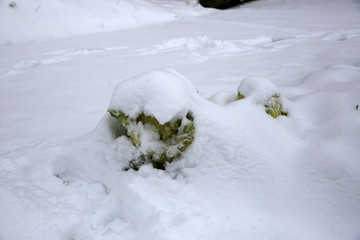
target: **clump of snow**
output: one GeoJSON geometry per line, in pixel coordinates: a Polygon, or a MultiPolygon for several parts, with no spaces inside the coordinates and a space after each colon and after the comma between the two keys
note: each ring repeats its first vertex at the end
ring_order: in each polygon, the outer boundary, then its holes
{"type": "Polygon", "coordinates": [[[132,118],[136,118],[142,113],[148,116],[153,116],[158,120],[161,125],[171,120],[175,117],[181,117],[189,111],[189,107],[191,103],[196,97],[197,91],[193,84],[175,71],[171,69],[168,69],[163,71],[153,71],[139,75],[120,83],[115,90],[109,106],[109,110],[122,111],[132,118]]]}
{"type": "Polygon", "coordinates": [[[261,77],[247,77],[240,81],[241,82],[237,90],[240,94],[250,99],[256,103],[260,103],[265,101],[270,98],[275,94],[278,92],[278,91],[274,83],[265,78],[261,77]]]}
{"type": "Polygon", "coordinates": [[[276,118],[281,115],[286,115],[287,117],[288,113],[284,104],[284,99],[277,89],[275,85],[270,81],[265,78],[259,77],[248,77],[243,79],[240,84],[238,88],[238,99],[247,98],[256,104],[260,104],[264,105],[266,113],[267,113],[276,118]]]}
{"type": "Polygon", "coordinates": [[[226,91],[217,92],[213,96],[209,98],[209,101],[213,102],[221,106],[224,106],[235,101],[244,99],[245,98],[250,102],[256,104],[260,104],[264,106],[267,113],[276,118],[280,115],[284,115],[287,116],[287,111],[283,103],[285,101],[274,84],[266,78],[260,77],[245,77],[241,82],[237,90],[237,94],[226,91]]]}

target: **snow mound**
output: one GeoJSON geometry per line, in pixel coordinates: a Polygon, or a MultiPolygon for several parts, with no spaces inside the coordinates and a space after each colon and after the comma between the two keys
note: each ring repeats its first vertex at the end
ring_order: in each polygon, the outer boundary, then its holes
{"type": "Polygon", "coordinates": [[[288,115],[287,111],[284,105],[285,99],[281,95],[276,87],[272,82],[265,78],[261,77],[245,77],[241,82],[239,86],[236,94],[226,91],[218,92],[211,96],[208,100],[218,105],[223,106],[227,105],[233,102],[246,98],[247,101],[254,104],[263,105],[265,109],[265,112],[275,118],[281,115],[288,115]]]}
{"type": "Polygon", "coordinates": [[[196,5],[195,2],[158,0],[151,1],[147,0],[129,0],[125,1],[113,0],[55,0],[51,1],[31,0],[17,0],[14,8],[8,5],[12,2],[7,0],[0,2],[0,15],[2,19],[0,22],[0,44],[5,44],[29,41],[41,41],[72,36],[139,27],[145,25],[161,23],[175,20],[178,16],[191,15],[198,15],[205,11],[196,5]]]}
{"type": "Polygon", "coordinates": [[[278,92],[277,88],[276,87],[272,82],[265,78],[261,77],[245,77],[241,82],[237,90],[240,94],[245,96],[246,97],[251,99],[256,103],[260,103],[265,101],[278,92]]]}
{"type": "Polygon", "coordinates": [[[148,116],[154,116],[162,125],[178,115],[180,116],[185,114],[189,111],[189,106],[197,94],[197,91],[193,84],[175,71],[171,69],[161,71],[153,71],[139,75],[126,81],[120,83],[115,90],[109,106],[109,110],[119,110],[127,114],[129,117],[136,118],[142,113],[148,116]]]}
{"type": "MultiPolygon", "coordinates": [[[[191,240],[206,239],[210,240],[221,239],[237,240],[243,236],[250,239],[279,239],[296,239],[299,235],[306,239],[340,239],[343,235],[347,239],[354,239],[358,232],[359,212],[359,178],[358,149],[344,138],[344,127],[351,141],[358,141],[360,112],[353,107],[359,95],[351,94],[351,108],[343,108],[343,115],[328,122],[326,128],[313,128],[314,124],[307,125],[313,115],[301,108],[306,106],[319,114],[324,104],[313,104],[314,100],[327,99],[318,97],[318,92],[300,97],[301,105],[292,104],[292,118],[271,119],[252,99],[264,99],[277,91],[273,84],[261,78],[248,78],[242,81],[240,89],[248,96],[223,107],[200,98],[192,83],[173,70],[165,69],[142,74],[121,83],[115,90],[110,107],[129,111],[136,117],[141,109],[159,117],[163,121],[167,121],[187,109],[191,109],[196,125],[196,132],[194,142],[179,159],[167,165],[163,172],[146,163],[137,170],[122,171],[138,149],[124,135],[124,131],[116,119],[106,114],[92,133],[86,136],[53,146],[41,146],[24,149],[0,156],[0,195],[0,209],[4,218],[0,217],[1,233],[8,240],[17,229],[19,233],[12,239],[74,239],[105,240],[120,239],[139,240],[157,239],[161,240],[185,238],[191,240]],[[346,150],[344,156],[334,149],[335,144],[346,150]],[[339,121],[348,121],[349,126],[341,125],[339,121]],[[160,105],[153,108],[152,102],[160,105]],[[169,104],[174,104],[175,110],[169,104]]],[[[334,66],[303,80],[304,87],[319,76],[325,80],[334,71],[349,72],[349,81],[358,85],[358,68],[354,66],[334,66]]],[[[235,96],[231,93],[223,92],[216,95],[215,102],[223,103],[235,96]]],[[[341,106],[342,93],[336,93],[336,99],[331,99],[332,106],[341,106]]]]}
{"type": "Polygon", "coordinates": [[[210,101],[221,106],[226,106],[224,105],[230,104],[230,103],[235,101],[239,99],[238,98],[237,94],[231,92],[225,91],[221,91],[216,93],[208,99],[210,101]]]}
{"type": "Polygon", "coordinates": [[[267,113],[276,118],[281,115],[288,115],[287,111],[284,105],[284,99],[279,92],[276,87],[272,82],[265,78],[259,77],[247,77],[242,80],[238,88],[238,99],[240,100],[244,98],[248,98],[249,99],[256,104],[260,104],[264,105],[266,113],[267,113]]]}

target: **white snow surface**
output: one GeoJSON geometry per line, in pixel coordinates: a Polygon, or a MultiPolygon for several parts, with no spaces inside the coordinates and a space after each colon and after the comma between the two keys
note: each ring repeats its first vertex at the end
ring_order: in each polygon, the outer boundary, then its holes
{"type": "Polygon", "coordinates": [[[193,1],[163,0],[86,1],[64,0],[45,1],[32,0],[16,1],[16,8],[9,8],[10,1],[1,0],[0,7],[0,240],[113,240],[117,239],[136,240],[219,239],[236,240],[281,239],[304,240],[360,240],[360,108],[360,32],[360,2],[356,0],[262,0],[224,11],[204,10],[193,1]],[[135,147],[123,137],[118,137],[119,123],[106,112],[110,104],[137,113],[142,106],[165,122],[184,108],[192,112],[196,129],[195,140],[180,159],[168,165],[164,172],[145,165],[138,171],[123,171],[124,163],[130,159],[135,147]],[[254,98],[267,96],[274,91],[279,92],[286,102],[288,117],[272,118],[254,98]],[[238,86],[249,91],[249,97],[235,102],[238,86]],[[97,28],[104,21],[104,31],[97,28]]]}
{"type": "Polygon", "coordinates": [[[237,92],[241,93],[243,95],[247,98],[252,98],[256,103],[262,102],[266,100],[275,94],[279,92],[274,84],[274,83],[262,77],[247,77],[240,81],[241,82],[237,90],[237,92]]]}
{"type": "Polygon", "coordinates": [[[137,117],[142,113],[148,116],[153,116],[158,120],[161,125],[171,120],[177,116],[181,118],[185,117],[191,102],[194,101],[193,97],[197,91],[194,85],[174,70],[172,69],[165,69],[161,71],[153,71],[143,74],[120,83],[116,88],[112,97],[109,107],[110,110],[121,111],[133,118],[137,117]]]}
{"type": "Polygon", "coordinates": [[[99,32],[105,32],[122,29],[134,28],[152,24],[157,24],[172,21],[182,16],[195,16],[208,11],[196,7],[196,2],[192,0],[176,0],[169,4],[167,0],[54,0],[50,1],[34,0],[19,0],[15,1],[3,0],[0,3],[0,15],[2,20],[0,23],[0,44],[9,44],[27,41],[41,41],[53,39],[99,32]],[[16,3],[15,7],[8,6],[13,2],[16,3]]]}

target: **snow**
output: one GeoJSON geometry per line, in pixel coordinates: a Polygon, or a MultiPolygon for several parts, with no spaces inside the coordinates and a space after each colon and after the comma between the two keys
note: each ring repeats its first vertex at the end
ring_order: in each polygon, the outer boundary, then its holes
{"type": "MultiPolygon", "coordinates": [[[[163,71],[154,71],[137,76],[120,83],[115,90],[109,106],[109,110],[121,111],[125,113],[130,117],[135,119],[142,113],[148,116],[153,116],[158,120],[161,125],[171,120],[178,115],[186,115],[190,103],[197,91],[193,84],[171,68],[163,71]]],[[[182,118],[183,116],[178,116],[182,118]]]]}
{"type": "Polygon", "coordinates": [[[196,4],[192,1],[175,1],[175,3],[169,4],[163,0],[154,0],[150,1],[142,0],[129,0],[125,1],[117,0],[106,0],[102,1],[94,0],[58,0],[44,2],[40,0],[20,0],[16,1],[16,6],[12,8],[9,7],[10,1],[5,0],[0,2],[0,14],[3,20],[0,24],[0,43],[5,43],[9,44],[27,41],[40,41],[99,32],[106,32],[121,29],[125,29],[139,27],[152,24],[159,24],[164,22],[173,21],[180,16],[189,16],[198,15],[205,11],[195,7],[191,8],[186,6],[196,4]]]}
{"type": "Polygon", "coordinates": [[[266,100],[278,92],[275,85],[270,81],[269,80],[262,77],[248,77],[244,79],[243,79],[240,84],[237,90],[237,92],[242,94],[243,95],[248,98],[254,99],[256,103],[257,102],[261,102],[266,100]]]}
{"type": "Polygon", "coordinates": [[[172,39],[156,45],[151,49],[149,50],[146,49],[142,50],[143,54],[158,54],[163,52],[174,51],[189,51],[192,55],[196,56],[199,60],[203,59],[207,55],[216,55],[220,53],[223,54],[229,53],[237,51],[248,51],[254,49],[246,46],[240,46],[242,47],[237,46],[234,42],[229,41],[215,40],[210,39],[206,36],[196,36],[196,37],[172,39]]]}
{"type": "Polygon", "coordinates": [[[355,240],[360,238],[360,110],[355,109],[360,103],[360,62],[359,58],[360,40],[359,2],[352,0],[259,0],[227,11],[205,10],[191,1],[144,0],[120,1],[117,9],[114,1],[52,1],[48,3],[33,0],[18,1],[16,9],[8,7],[9,1],[1,1],[0,14],[4,20],[0,24],[0,240],[87,239],[91,240],[134,239],[140,240],[219,239],[241,240],[246,239],[286,239],[355,240]],[[165,122],[184,110],[191,110],[196,128],[195,140],[178,160],[167,166],[166,171],[158,170],[146,165],[137,170],[123,171],[124,165],[133,155],[135,148],[125,136],[119,137],[119,123],[107,111],[108,105],[138,114],[143,109],[165,122]],[[274,93],[280,93],[289,115],[274,119],[264,111],[264,106],[258,103],[274,93]],[[237,100],[237,90],[245,94],[245,99],[237,100]],[[66,21],[57,17],[59,13],[69,17],[66,21]],[[104,27],[97,27],[105,20],[104,27]]]}
{"type": "Polygon", "coordinates": [[[216,93],[208,99],[209,101],[214,102],[214,103],[219,105],[224,106],[233,102],[237,100],[238,100],[238,98],[237,94],[227,91],[221,91],[216,93]]]}

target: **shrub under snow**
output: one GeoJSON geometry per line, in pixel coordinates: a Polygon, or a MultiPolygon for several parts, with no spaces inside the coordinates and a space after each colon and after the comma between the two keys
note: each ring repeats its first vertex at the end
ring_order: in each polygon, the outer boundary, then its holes
{"type": "Polygon", "coordinates": [[[240,100],[248,96],[255,103],[264,105],[266,113],[267,113],[273,117],[276,118],[281,115],[287,116],[288,113],[284,106],[283,102],[283,98],[278,91],[275,85],[270,81],[265,78],[259,77],[249,77],[242,80],[238,88],[238,99],[240,100]]]}
{"type": "Polygon", "coordinates": [[[251,102],[257,105],[263,105],[266,113],[270,115],[274,118],[276,118],[281,115],[285,116],[289,115],[284,105],[284,99],[281,95],[276,87],[272,82],[265,78],[259,77],[245,77],[241,82],[237,90],[237,94],[225,91],[218,92],[209,98],[209,101],[213,102],[219,105],[224,106],[235,101],[244,99],[245,98],[249,99],[251,102]]]}
{"type": "MultiPolygon", "coordinates": [[[[199,97],[196,89],[191,82],[172,69],[167,69],[162,71],[151,71],[137,76],[120,83],[115,90],[108,111],[111,116],[117,120],[123,130],[119,137],[128,142],[134,148],[128,152],[133,152],[132,157],[126,160],[125,169],[136,169],[145,164],[150,163],[156,168],[161,169],[165,169],[166,165],[176,159],[180,158],[185,151],[194,141],[196,128],[194,120],[194,116],[199,108],[199,106],[195,107],[195,99],[199,97]]],[[[249,77],[242,80],[238,89],[238,94],[227,92],[220,92],[211,97],[209,100],[219,105],[224,106],[232,102],[247,98],[251,104],[259,105],[263,105],[266,113],[275,118],[281,115],[287,116],[287,112],[283,105],[283,99],[274,84],[265,78],[255,77],[249,77]]],[[[124,141],[118,141],[118,144],[124,144],[124,141]]]]}
{"type": "Polygon", "coordinates": [[[188,146],[194,141],[195,129],[194,119],[189,108],[190,102],[192,98],[192,94],[196,94],[196,89],[190,82],[173,70],[168,69],[164,71],[152,71],[132,78],[119,84],[115,90],[108,110],[112,117],[116,118],[119,122],[126,130],[126,136],[137,149],[136,155],[130,160],[126,169],[130,168],[137,169],[142,165],[150,162],[155,168],[164,169],[166,164],[181,156],[188,146]]]}

